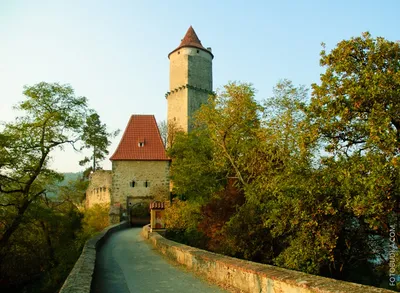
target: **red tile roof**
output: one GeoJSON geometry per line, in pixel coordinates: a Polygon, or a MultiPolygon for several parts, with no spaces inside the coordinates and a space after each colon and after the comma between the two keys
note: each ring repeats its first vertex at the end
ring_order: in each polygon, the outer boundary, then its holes
{"type": "Polygon", "coordinates": [[[198,37],[192,26],[190,26],[184,37],[181,41],[180,45],[174,50],[170,53],[169,53],[168,57],[174,52],[184,47],[193,47],[201,49],[209,53],[213,56],[213,54],[208,50],[202,46],[201,42],[198,37]]]}
{"type": "Polygon", "coordinates": [[[165,150],[154,115],[132,115],[130,119],[120,142],[116,150],[109,160],[146,160],[165,161],[169,160],[166,154],[165,150]],[[144,146],[139,146],[139,143],[144,143],[144,146]]]}

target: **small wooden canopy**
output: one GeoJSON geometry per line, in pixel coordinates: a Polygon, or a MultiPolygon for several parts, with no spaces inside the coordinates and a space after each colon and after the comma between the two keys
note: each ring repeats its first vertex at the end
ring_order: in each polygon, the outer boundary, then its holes
{"type": "Polygon", "coordinates": [[[158,201],[154,201],[150,203],[150,209],[158,209],[162,210],[165,209],[165,203],[163,202],[158,201]]]}

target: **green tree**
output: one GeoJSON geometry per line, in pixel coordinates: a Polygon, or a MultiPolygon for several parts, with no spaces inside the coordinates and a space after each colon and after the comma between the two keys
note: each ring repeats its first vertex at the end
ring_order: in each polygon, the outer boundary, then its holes
{"type": "Polygon", "coordinates": [[[70,85],[51,84],[42,82],[33,86],[28,86],[24,88],[25,101],[16,106],[16,110],[22,111],[25,115],[17,118],[15,122],[5,123],[0,136],[0,156],[0,194],[1,220],[2,224],[0,228],[0,252],[3,252],[13,234],[24,220],[25,215],[31,204],[43,196],[46,192],[46,186],[55,181],[61,179],[60,175],[49,169],[49,161],[51,157],[51,152],[58,148],[62,148],[69,144],[75,148],[82,134],[82,126],[88,111],[86,98],[75,96],[73,89],[70,85]]]}
{"type": "Polygon", "coordinates": [[[176,122],[172,120],[168,121],[168,122],[164,120],[157,123],[160,134],[161,137],[164,144],[164,147],[167,148],[172,146],[178,133],[183,131],[182,130],[179,126],[178,126],[176,122]]]}
{"type": "MultiPolygon", "coordinates": [[[[54,292],[58,290],[75,263],[81,251],[83,245],[86,239],[81,237],[81,220],[82,216],[77,207],[70,200],[64,200],[60,194],[54,189],[58,197],[50,197],[42,196],[30,204],[29,208],[26,212],[23,220],[18,229],[12,236],[11,240],[7,246],[7,253],[3,256],[0,268],[0,290],[7,292],[54,292]]],[[[48,189],[53,189],[50,185],[48,189]]]]}
{"type": "Polygon", "coordinates": [[[214,250],[249,259],[271,263],[288,268],[366,284],[379,285],[388,260],[385,250],[389,227],[396,219],[395,211],[399,206],[399,134],[398,130],[399,104],[399,44],[366,35],[341,42],[328,54],[322,50],[320,63],[327,69],[321,76],[321,85],[313,85],[312,98],[309,102],[307,89],[303,86],[295,87],[290,81],[284,80],[275,87],[273,97],[262,106],[255,100],[254,89],[248,84],[230,83],[197,113],[197,129],[188,134],[179,134],[169,151],[173,160],[172,171],[175,190],[188,195],[189,202],[202,198],[200,213],[195,215],[207,238],[216,240],[212,244],[214,250]],[[232,194],[244,194],[244,203],[221,192],[233,177],[236,191],[232,194]],[[235,204],[228,207],[229,213],[218,213],[218,205],[229,204],[226,199],[235,204]],[[216,187],[206,189],[201,186],[216,187]]]}
{"type": "Polygon", "coordinates": [[[94,112],[88,108],[86,98],[76,96],[70,85],[51,84],[42,82],[33,86],[26,86],[24,90],[25,100],[15,107],[22,114],[14,122],[3,123],[0,133],[0,291],[31,292],[56,292],[79,256],[83,244],[91,233],[86,233],[89,228],[82,232],[81,225],[82,218],[81,205],[88,181],[81,179],[71,182],[66,186],[57,186],[64,177],[48,168],[52,153],[55,149],[71,146],[77,150],[81,148],[82,136],[86,129],[87,116],[95,117],[94,112]],[[47,197],[49,193],[58,197],[47,197]]]}
{"type": "Polygon", "coordinates": [[[319,132],[321,140],[326,146],[326,151],[331,153],[334,157],[346,163],[342,170],[343,186],[349,187],[346,193],[346,207],[358,217],[362,216],[372,229],[377,230],[388,231],[388,219],[400,201],[398,158],[400,154],[400,44],[380,38],[373,39],[369,33],[365,33],[361,36],[340,42],[328,55],[324,49],[321,53],[321,65],[326,67],[325,73],[321,75],[321,85],[313,84],[312,101],[309,112],[310,119],[319,132]]]}
{"type": "Polygon", "coordinates": [[[173,182],[173,192],[178,195],[184,196],[185,199],[190,199],[194,201],[206,201],[210,196],[214,192],[220,189],[225,178],[225,174],[212,161],[215,155],[214,150],[206,131],[198,129],[188,134],[181,132],[176,135],[174,143],[172,147],[168,149],[168,155],[172,158],[171,171],[171,179],[173,182]]]}
{"type": "Polygon", "coordinates": [[[400,71],[400,44],[379,37],[374,40],[369,33],[365,33],[360,37],[356,37],[349,40],[341,41],[329,54],[322,50],[320,64],[326,68],[325,73],[321,75],[321,85],[313,84],[312,103],[310,109],[310,116],[318,127],[321,135],[327,143],[328,151],[350,154],[352,150],[359,152],[376,151],[391,156],[399,155],[400,133],[400,105],[399,101],[400,71]]]}
{"type": "MultiPolygon", "coordinates": [[[[367,261],[376,260],[387,262],[381,247],[389,232],[389,225],[396,220],[395,211],[400,199],[398,158],[400,143],[400,95],[399,91],[400,81],[400,44],[380,38],[372,38],[368,32],[361,36],[342,41],[329,53],[322,49],[320,64],[325,67],[325,71],[321,76],[321,83],[312,85],[313,89],[311,104],[308,110],[308,118],[327,154],[321,161],[321,168],[324,173],[324,178],[332,182],[324,192],[332,191],[332,205],[337,214],[335,222],[337,239],[330,266],[330,270],[335,278],[360,278],[351,274],[358,268],[370,266],[367,261]]],[[[369,276],[374,268],[370,268],[369,276]]]]}
{"type": "Polygon", "coordinates": [[[264,191],[265,185],[264,178],[268,181],[275,172],[280,169],[280,154],[277,150],[277,144],[270,143],[269,134],[264,128],[263,107],[255,100],[254,89],[250,84],[231,83],[215,96],[211,96],[208,104],[204,105],[198,113],[196,119],[197,128],[188,134],[179,134],[169,153],[172,159],[171,173],[175,192],[187,195],[187,199],[191,202],[202,199],[201,220],[198,228],[211,240],[206,246],[216,251],[220,251],[254,260],[271,260],[271,242],[265,241],[265,226],[258,221],[262,219],[259,211],[263,211],[263,207],[257,206],[257,217],[250,216],[244,225],[241,221],[244,215],[258,205],[266,205],[253,189],[264,191]],[[250,231],[255,236],[251,245],[244,235],[250,231]],[[225,211],[221,212],[222,207],[225,211]]]}
{"type": "Polygon", "coordinates": [[[237,177],[240,183],[244,186],[251,180],[251,171],[248,172],[249,165],[257,162],[248,160],[249,154],[254,155],[255,151],[259,150],[258,144],[260,136],[261,116],[261,106],[255,100],[254,96],[255,90],[250,84],[246,84],[230,83],[224,87],[223,91],[214,96],[210,96],[209,102],[201,107],[197,114],[197,123],[206,129],[215,153],[219,153],[214,158],[215,164],[222,166],[230,166],[227,170],[226,178],[231,177],[237,177]],[[248,177],[246,177],[243,172],[247,172],[248,177]]]}
{"type": "Polygon", "coordinates": [[[84,143],[83,148],[91,148],[92,152],[90,157],[86,157],[78,163],[82,166],[88,163],[88,162],[92,162],[92,170],[94,171],[99,168],[99,164],[109,153],[107,149],[111,143],[110,138],[114,138],[119,132],[119,130],[109,133],[107,130],[106,124],[101,123],[99,115],[96,113],[91,113],[86,119],[85,124],[83,128],[82,140],[84,143]]]}
{"type": "Polygon", "coordinates": [[[263,128],[273,140],[276,145],[281,151],[287,155],[305,155],[314,149],[310,143],[311,141],[309,137],[311,135],[310,130],[306,124],[306,115],[304,110],[309,101],[308,89],[302,85],[296,87],[290,80],[285,79],[278,82],[273,91],[273,96],[263,102],[263,128]]]}

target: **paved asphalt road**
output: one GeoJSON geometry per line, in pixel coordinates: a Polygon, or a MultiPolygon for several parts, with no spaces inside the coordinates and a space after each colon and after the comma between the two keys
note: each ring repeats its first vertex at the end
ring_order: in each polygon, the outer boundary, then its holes
{"type": "Polygon", "coordinates": [[[227,292],[214,285],[211,285],[189,273],[169,263],[160,254],[153,250],[152,246],[143,239],[140,235],[141,228],[130,228],[115,233],[108,239],[100,250],[97,255],[94,281],[91,292],[100,293],[131,293],[164,292],[178,292],[186,293],[197,292],[202,293],[213,292],[227,292]]]}

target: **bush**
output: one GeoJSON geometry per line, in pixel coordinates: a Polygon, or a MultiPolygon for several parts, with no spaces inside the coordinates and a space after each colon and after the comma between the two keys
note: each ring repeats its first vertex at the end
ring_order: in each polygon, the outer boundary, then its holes
{"type": "Polygon", "coordinates": [[[96,204],[90,208],[85,210],[84,214],[83,223],[83,233],[87,238],[102,230],[109,226],[109,211],[110,207],[109,204],[96,204]]]}
{"type": "Polygon", "coordinates": [[[171,240],[188,245],[193,246],[200,248],[206,248],[206,244],[208,241],[208,239],[202,231],[198,231],[197,227],[199,222],[201,218],[200,211],[200,205],[196,203],[174,199],[172,205],[167,205],[165,212],[165,221],[167,229],[166,233],[166,237],[171,240]]]}

